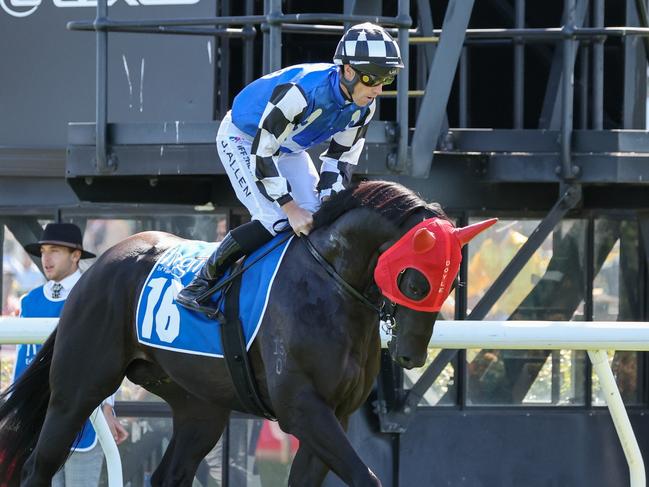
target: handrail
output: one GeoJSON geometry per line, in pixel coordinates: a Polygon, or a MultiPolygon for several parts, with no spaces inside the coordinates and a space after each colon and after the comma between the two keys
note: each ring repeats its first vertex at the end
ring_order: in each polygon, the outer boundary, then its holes
{"type": "MultiPolygon", "coordinates": [[[[120,20],[105,19],[101,22],[91,21],[69,21],[66,25],[68,30],[105,30],[109,31],[122,27],[140,28],[208,26],[227,25],[263,25],[267,23],[279,24],[288,32],[295,34],[319,34],[340,35],[344,28],[340,25],[305,24],[305,19],[297,14],[289,15],[283,14],[269,22],[267,16],[259,15],[223,17],[209,17],[178,19],[120,20]]],[[[520,39],[526,41],[559,41],[566,37],[581,40],[598,40],[609,37],[625,37],[632,36],[649,37],[649,28],[637,27],[609,26],[611,27],[577,27],[568,32],[562,27],[540,28],[498,28],[466,29],[466,39],[520,39]]],[[[438,42],[443,29],[434,29],[432,38],[421,36],[415,28],[407,29],[411,35],[413,43],[438,42]]],[[[373,21],[384,17],[360,16],[341,16],[340,22],[349,21],[344,19],[354,18],[358,21],[373,21]]],[[[391,22],[380,22],[386,25],[397,25],[397,20],[391,22]]],[[[191,31],[184,31],[180,34],[192,35],[191,31]]],[[[316,19],[311,22],[325,22],[325,20],[316,19]]],[[[388,29],[393,34],[399,29],[388,29]]],[[[156,33],[151,31],[137,31],[145,33],[156,33]]],[[[240,29],[235,29],[233,33],[239,33],[240,29]]],[[[167,29],[157,33],[168,33],[167,29]]],[[[213,35],[211,31],[202,35],[213,35]]],[[[385,19],[397,19],[389,17],[385,19]]]]}
{"type": "MultiPolygon", "coordinates": [[[[649,322],[569,322],[547,321],[465,321],[440,321],[436,322],[430,344],[430,348],[456,349],[562,350],[586,350],[604,393],[604,397],[629,467],[631,487],[646,487],[646,477],[642,455],[609,363],[606,350],[627,351],[649,351],[649,322]]],[[[382,332],[382,346],[386,347],[390,338],[382,332]]]]}
{"type": "MultiPolygon", "coordinates": [[[[116,158],[108,155],[106,121],[107,33],[113,31],[120,32],[220,36],[244,38],[248,47],[257,30],[249,26],[258,24],[264,36],[264,73],[279,69],[281,65],[281,37],[283,31],[293,33],[340,34],[343,25],[325,25],[369,21],[389,26],[391,32],[397,32],[404,59],[408,57],[408,44],[421,44],[429,42],[440,42],[441,29],[434,29],[425,36],[413,29],[408,0],[399,0],[398,16],[386,16],[325,13],[283,13],[281,0],[267,0],[265,15],[251,15],[192,18],[131,20],[115,20],[107,18],[107,0],[98,0],[95,21],[71,21],[66,26],[71,30],[95,30],[97,34],[96,158],[98,173],[108,173],[118,167],[116,158]],[[248,26],[242,29],[228,28],[235,25],[248,26]]],[[[389,155],[387,167],[401,173],[408,167],[412,177],[427,177],[441,128],[439,112],[444,113],[448,96],[440,97],[438,91],[447,89],[454,72],[448,65],[456,58],[457,42],[463,45],[472,41],[511,41],[517,46],[518,58],[517,65],[521,66],[523,58],[521,46],[533,42],[561,42],[565,53],[563,67],[562,97],[565,101],[562,112],[562,142],[560,174],[564,182],[573,181],[579,169],[571,164],[571,146],[574,57],[571,53],[577,40],[592,41],[595,46],[594,67],[595,76],[593,92],[594,109],[593,126],[600,129],[603,107],[601,101],[601,42],[610,37],[639,36],[649,45],[649,30],[646,9],[639,8],[639,15],[644,27],[604,27],[599,6],[595,15],[595,27],[577,27],[574,21],[574,0],[570,0],[564,26],[548,28],[524,28],[518,21],[515,28],[491,29],[468,29],[463,25],[463,37],[440,47],[439,52],[452,50],[452,55],[440,63],[449,75],[438,75],[435,95],[423,96],[422,102],[427,118],[432,113],[432,121],[423,128],[417,123],[409,153],[408,69],[399,76],[396,96],[397,102],[398,147],[396,153],[389,155]]],[[[519,104],[522,97],[522,80],[520,67],[515,97],[519,104]]],[[[515,127],[523,127],[523,114],[520,106],[515,113],[515,127]]],[[[455,13],[473,4],[473,0],[463,2],[452,8],[455,13]]]]}
{"type": "MultiPolygon", "coordinates": [[[[649,322],[605,321],[501,321],[479,320],[444,320],[436,322],[429,346],[431,348],[457,349],[494,348],[526,350],[559,350],[563,349],[582,350],[607,349],[621,351],[649,351],[649,322]]],[[[58,318],[23,318],[2,316],[0,320],[0,344],[41,343],[47,338],[58,322],[58,318]]],[[[382,346],[387,347],[388,336],[382,334],[382,346]]]]}
{"type": "MultiPolygon", "coordinates": [[[[392,26],[409,28],[412,24],[411,18],[401,16],[391,17],[364,15],[327,14],[281,14],[279,15],[252,15],[220,17],[209,17],[165,19],[127,20],[115,20],[104,18],[100,21],[70,21],[66,24],[68,30],[112,30],[112,26],[149,27],[155,27],[162,26],[166,27],[195,26],[253,25],[258,24],[303,24],[307,22],[334,22],[338,23],[349,22],[372,22],[392,26]]],[[[302,25],[301,28],[308,28],[308,25],[302,25]]],[[[332,28],[337,26],[327,26],[332,28]]]]}

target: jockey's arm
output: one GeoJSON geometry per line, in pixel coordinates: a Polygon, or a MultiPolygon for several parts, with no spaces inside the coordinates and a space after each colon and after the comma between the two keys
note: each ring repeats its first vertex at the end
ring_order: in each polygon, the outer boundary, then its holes
{"type": "Polygon", "coordinates": [[[290,193],[290,188],[286,179],[280,175],[277,164],[281,145],[291,132],[295,124],[299,123],[302,115],[307,107],[307,100],[301,89],[296,84],[289,83],[276,86],[259,122],[258,128],[251,147],[251,161],[254,165],[253,173],[256,179],[256,183],[261,193],[269,200],[275,202],[282,208],[293,199],[290,193]]]}
{"type": "Polygon", "coordinates": [[[375,111],[375,102],[372,102],[365,114],[355,125],[334,135],[331,140],[327,150],[320,155],[322,163],[320,171],[320,180],[317,187],[322,201],[326,200],[333,194],[341,191],[350,185],[353,169],[357,164],[364,145],[368,125],[375,111]]]}

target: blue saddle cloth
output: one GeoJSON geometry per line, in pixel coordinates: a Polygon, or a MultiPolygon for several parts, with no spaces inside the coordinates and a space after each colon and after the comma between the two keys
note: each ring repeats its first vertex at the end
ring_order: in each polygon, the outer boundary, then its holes
{"type": "MultiPolygon", "coordinates": [[[[176,304],[175,297],[182,288],[191,282],[195,274],[199,271],[218,244],[198,241],[187,241],[166,251],[160,258],[151,271],[144,285],[138,301],[136,320],[138,341],[149,346],[184,353],[217,357],[223,357],[220,325],[217,321],[207,318],[204,314],[192,311],[176,304]]],[[[243,273],[240,294],[239,312],[246,339],[246,346],[248,350],[257,334],[265,312],[275,276],[292,237],[274,249],[243,273]]],[[[284,236],[280,235],[250,255],[244,264],[254,261],[284,236]]],[[[220,290],[211,298],[214,303],[221,301],[221,311],[224,306],[220,290]]]]}

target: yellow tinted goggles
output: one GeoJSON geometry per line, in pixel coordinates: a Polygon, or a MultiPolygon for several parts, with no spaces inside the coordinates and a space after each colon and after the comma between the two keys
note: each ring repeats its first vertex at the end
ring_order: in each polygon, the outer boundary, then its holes
{"type": "Polygon", "coordinates": [[[395,80],[395,75],[386,75],[380,76],[362,72],[356,69],[352,68],[356,72],[359,77],[360,81],[365,85],[369,87],[374,87],[380,85],[390,85],[395,80]]]}

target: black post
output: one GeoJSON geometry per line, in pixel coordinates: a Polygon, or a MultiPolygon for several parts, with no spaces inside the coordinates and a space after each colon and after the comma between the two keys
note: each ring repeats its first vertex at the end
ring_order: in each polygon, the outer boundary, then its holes
{"type": "MultiPolygon", "coordinates": [[[[594,314],[593,289],[595,274],[595,225],[594,216],[590,215],[587,222],[586,239],[586,273],[584,303],[584,319],[592,322],[594,314]]],[[[584,369],[585,391],[584,404],[586,408],[592,408],[592,362],[584,356],[584,369]]],[[[598,258],[600,262],[604,259],[598,258]]]]}
{"type": "Polygon", "coordinates": [[[583,130],[588,130],[588,107],[589,75],[589,44],[583,41],[580,50],[579,90],[580,95],[579,96],[580,107],[579,116],[579,128],[583,130]]]}
{"type": "MultiPolygon", "coordinates": [[[[244,42],[244,82],[246,86],[253,81],[253,75],[254,37],[247,37],[244,42]]],[[[254,0],[246,0],[245,15],[249,16],[254,14],[254,0]]],[[[252,26],[246,25],[243,30],[253,30],[252,26]]]]}
{"type": "MultiPolygon", "coordinates": [[[[524,73],[525,67],[524,52],[525,46],[521,38],[514,38],[514,44],[514,112],[513,116],[515,129],[524,129],[524,73]]],[[[515,5],[515,28],[520,29],[525,28],[525,5],[524,0],[516,0],[515,5]]]]}
{"type": "MultiPolygon", "coordinates": [[[[356,4],[357,4],[356,0],[344,0],[343,3],[343,13],[347,15],[350,15],[356,13],[356,4]]],[[[351,22],[345,22],[343,25],[344,31],[348,30],[351,26],[351,22]]]]}
{"type": "MultiPolygon", "coordinates": [[[[218,41],[221,48],[219,53],[220,61],[220,65],[219,70],[221,74],[219,82],[220,89],[219,104],[220,119],[227,113],[229,104],[228,96],[230,91],[229,87],[230,60],[230,45],[228,37],[220,37],[214,36],[215,48],[218,41]]],[[[230,5],[230,0],[221,0],[221,16],[229,16],[231,12],[230,5]]],[[[216,59],[213,60],[216,64],[216,59]]]]}
{"type": "MultiPolygon", "coordinates": [[[[110,161],[108,160],[106,143],[107,135],[107,60],[108,38],[108,31],[104,29],[98,29],[96,32],[96,165],[98,173],[107,173],[110,169],[110,161]]],[[[101,26],[107,17],[107,0],[98,0],[96,14],[95,25],[101,26]]]]}
{"type": "MultiPolygon", "coordinates": [[[[270,35],[270,28],[263,28],[262,31],[263,32],[262,37],[263,40],[262,45],[262,74],[266,74],[270,73],[270,61],[269,57],[270,35]]],[[[264,0],[263,5],[264,10],[263,11],[264,15],[268,18],[270,11],[271,6],[270,4],[271,0],[264,0]]],[[[267,23],[264,27],[268,27],[267,23]]]]}
{"type": "Polygon", "coordinates": [[[573,126],[573,107],[574,85],[574,62],[573,51],[575,42],[573,38],[575,23],[575,0],[566,0],[565,19],[564,31],[565,37],[562,43],[563,49],[562,103],[561,146],[562,177],[567,180],[574,179],[571,154],[571,141],[573,126]]]}
{"type": "Polygon", "coordinates": [[[269,0],[269,10],[267,15],[270,33],[268,38],[269,44],[268,49],[269,53],[268,64],[269,72],[273,72],[280,69],[282,64],[282,55],[281,51],[282,45],[281,19],[282,15],[282,5],[281,0],[269,0]]]}
{"type": "MultiPolygon", "coordinates": [[[[596,130],[603,130],[603,118],[604,70],[604,45],[605,37],[599,37],[594,41],[593,48],[593,70],[592,77],[593,81],[592,100],[592,128],[596,130]]],[[[600,28],[604,26],[604,0],[594,0],[593,11],[593,27],[600,28]]]]}
{"type": "Polygon", "coordinates": [[[460,128],[468,128],[468,92],[469,70],[468,47],[464,45],[460,59],[459,80],[459,124],[460,128]]]}
{"type": "MultiPolygon", "coordinates": [[[[640,129],[646,126],[646,108],[647,63],[646,52],[648,38],[643,36],[628,36],[623,39],[624,51],[624,80],[623,103],[623,129],[640,129]]],[[[642,12],[639,5],[644,4],[644,0],[636,0],[634,5],[632,0],[627,0],[625,21],[627,25],[635,25],[644,21],[638,18],[644,13],[646,16],[646,7],[642,12]]]]}
{"type": "MultiPolygon", "coordinates": [[[[467,316],[468,298],[468,281],[469,245],[462,246],[462,260],[459,272],[459,277],[461,285],[457,286],[455,292],[456,295],[455,320],[465,320],[467,316]]],[[[459,350],[454,360],[455,366],[455,379],[454,381],[456,405],[460,407],[466,406],[467,386],[467,354],[466,350],[459,350]]],[[[463,227],[469,225],[469,217],[465,212],[457,223],[458,227],[463,227]]]]}
{"type": "Polygon", "coordinates": [[[397,123],[399,132],[398,141],[398,149],[396,165],[399,169],[405,167],[407,161],[408,145],[409,119],[408,113],[409,65],[409,26],[403,25],[410,22],[410,0],[399,0],[398,7],[398,16],[402,21],[398,31],[398,41],[404,66],[397,78],[397,123]]]}

